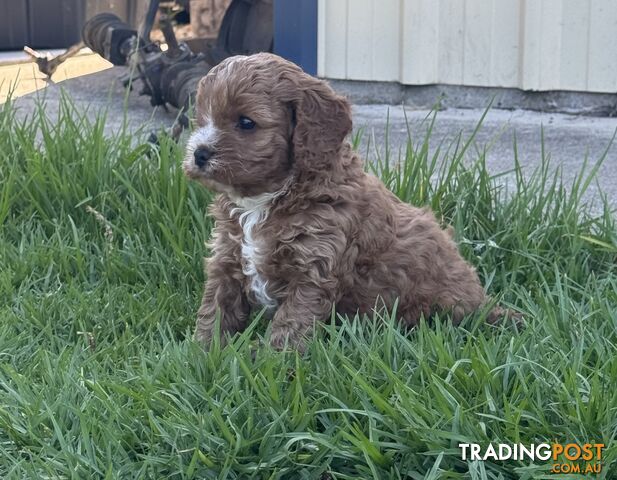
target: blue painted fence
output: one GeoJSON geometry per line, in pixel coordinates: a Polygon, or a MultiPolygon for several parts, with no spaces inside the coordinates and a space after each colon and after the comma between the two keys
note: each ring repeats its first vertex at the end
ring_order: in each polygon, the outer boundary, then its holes
{"type": "Polygon", "coordinates": [[[302,67],[304,71],[313,75],[317,74],[317,0],[274,0],[274,52],[279,55],[292,61],[302,67]]]}

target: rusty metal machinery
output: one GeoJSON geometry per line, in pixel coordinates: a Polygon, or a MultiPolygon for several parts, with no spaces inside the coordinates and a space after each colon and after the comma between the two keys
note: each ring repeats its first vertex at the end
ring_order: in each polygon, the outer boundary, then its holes
{"type": "Polygon", "coordinates": [[[143,84],[142,94],[150,96],[152,105],[170,105],[184,111],[191,103],[199,80],[215,65],[228,56],[272,50],[273,33],[272,0],[233,0],[225,13],[216,43],[207,45],[200,51],[193,51],[186,42],[179,42],[175,36],[171,16],[164,13],[159,16],[158,23],[165,39],[166,50],[159,42],[151,40],[151,31],[160,6],[160,0],[151,0],[145,17],[139,32],[123,22],[112,13],[98,14],[85,23],[82,32],[83,43],[115,65],[129,65],[129,72],[124,81],[126,85],[132,85],[135,79],[140,79],[143,84]]]}

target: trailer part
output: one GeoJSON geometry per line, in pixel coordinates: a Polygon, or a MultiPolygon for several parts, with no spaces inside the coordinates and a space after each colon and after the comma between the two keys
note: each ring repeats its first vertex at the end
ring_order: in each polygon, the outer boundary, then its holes
{"type": "Polygon", "coordinates": [[[272,0],[232,0],[224,16],[216,44],[207,46],[203,51],[193,51],[186,42],[178,42],[173,29],[172,17],[166,13],[159,16],[159,26],[164,36],[167,49],[163,49],[160,44],[151,40],[150,36],[161,0],[151,0],[139,32],[123,22],[116,16],[110,13],[103,13],[95,16],[84,25],[82,32],[83,41],[90,48],[115,65],[129,65],[130,76],[125,79],[125,84],[132,85],[133,80],[139,78],[143,84],[142,94],[150,96],[151,105],[173,106],[184,112],[191,103],[199,81],[212,67],[231,55],[253,53],[272,50],[273,36],[272,0]]]}
{"type": "Polygon", "coordinates": [[[48,54],[44,55],[37,51],[27,46],[24,47],[24,51],[32,58],[41,72],[46,76],[45,80],[49,82],[51,81],[51,77],[55,72],[61,63],[65,61],[69,58],[77,54],[83,48],[84,44],[80,41],[78,44],[74,45],[64,52],[56,57],[52,57],[48,54]]]}
{"type": "MultiPolygon", "coordinates": [[[[150,35],[161,6],[161,0],[151,0],[139,31],[111,13],[102,13],[94,16],[84,24],[82,31],[82,41],[88,47],[116,66],[128,66],[128,72],[123,81],[124,85],[132,88],[136,79],[141,80],[143,87],[140,93],[149,96],[152,105],[171,106],[180,110],[177,122],[172,129],[172,137],[177,138],[182,129],[190,124],[186,113],[193,102],[200,79],[208,73],[213,66],[232,55],[272,51],[273,43],[273,15],[272,0],[232,0],[224,15],[216,43],[206,43],[204,48],[192,50],[187,42],[179,42],[174,33],[172,16],[165,12],[159,15],[158,23],[165,40],[166,48],[151,39],[150,35]]],[[[56,58],[46,57],[27,47],[26,51],[37,64],[40,70],[49,77],[65,59],[80,50],[75,46],[56,58]]]]}

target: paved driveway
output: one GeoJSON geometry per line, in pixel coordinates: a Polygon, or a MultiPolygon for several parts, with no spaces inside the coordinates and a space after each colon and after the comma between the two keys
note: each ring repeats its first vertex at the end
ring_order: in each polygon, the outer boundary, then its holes
{"type": "MultiPolygon", "coordinates": [[[[544,148],[555,164],[562,165],[566,180],[571,179],[580,168],[586,156],[592,161],[598,160],[607,148],[617,127],[617,119],[539,113],[535,112],[493,110],[488,113],[476,137],[474,147],[481,150],[488,146],[487,163],[490,170],[495,173],[512,169],[514,161],[513,141],[516,136],[520,161],[526,171],[531,171],[541,160],[541,132],[544,131],[544,148]]],[[[119,128],[123,122],[126,102],[128,114],[126,118],[131,128],[153,129],[171,125],[176,115],[175,111],[167,112],[161,108],[152,109],[148,97],[139,96],[135,90],[127,98],[118,78],[124,70],[117,68],[66,81],[40,92],[22,97],[16,102],[23,116],[32,112],[37,97],[44,96],[48,104],[46,110],[52,119],[57,111],[61,88],[66,90],[78,105],[88,109],[90,115],[106,109],[108,117],[107,129],[110,133],[119,128]]],[[[389,143],[395,152],[404,147],[407,140],[406,114],[412,137],[420,142],[429,123],[425,120],[430,111],[404,110],[402,106],[372,105],[356,105],[353,110],[355,126],[374,136],[379,146],[383,146],[386,121],[390,123],[389,143]]],[[[462,132],[464,137],[468,137],[476,126],[483,112],[479,110],[451,109],[439,112],[431,138],[433,149],[442,142],[446,145],[462,132]]],[[[609,150],[598,177],[600,188],[607,193],[612,204],[617,208],[617,148],[614,144],[609,150]]],[[[589,198],[597,197],[597,185],[591,185],[589,198]]],[[[474,149],[470,149],[469,155],[474,156],[474,149]]]]}

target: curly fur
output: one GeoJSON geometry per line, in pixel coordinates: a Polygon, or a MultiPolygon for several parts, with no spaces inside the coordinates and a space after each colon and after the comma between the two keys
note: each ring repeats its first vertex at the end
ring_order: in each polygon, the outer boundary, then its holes
{"type": "MultiPolygon", "coordinates": [[[[271,343],[280,349],[287,343],[302,350],[317,321],[328,319],[334,306],[342,314],[371,312],[377,302],[391,308],[398,299],[398,315],[405,325],[415,325],[421,316],[450,311],[454,322],[488,302],[475,270],[461,257],[450,234],[441,228],[430,211],[402,203],[375,177],[364,172],[362,161],[345,140],[352,127],[349,103],[322,81],[304,73],[299,67],[272,54],[232,57],[222,62],[200,81],[197,98],[197,131],[189,142],[183,168],[188,176],[221,193],[210,208],[216,222],[206,272],[207,279],[195,334],[197,339],[206,343],[212,338],[216,314],[220,312],[221,334],[232,334],[245,328],[251,310],[268,306],[273,310],[271,343]],[[197,167],[192,154],[199,146],[214,152],[206,167],[197,167]],[[251,118],[257,126],[249,131],[238,127],[239,116],[251,118]]],[[[500,315],[497,308],[491,318],[500,315]]]]}

